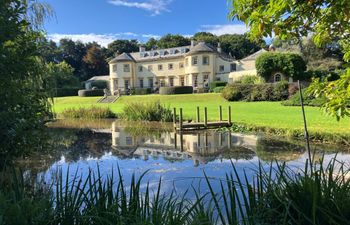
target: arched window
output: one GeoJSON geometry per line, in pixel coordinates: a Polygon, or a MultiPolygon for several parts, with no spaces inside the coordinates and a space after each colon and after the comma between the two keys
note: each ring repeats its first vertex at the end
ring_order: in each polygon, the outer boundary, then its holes
{"type": "Polygon", "coordinates": [[[274,76],[274,82],[280,82],[282,79],[282,75],[280,73],[276,73],[274,76]]]}

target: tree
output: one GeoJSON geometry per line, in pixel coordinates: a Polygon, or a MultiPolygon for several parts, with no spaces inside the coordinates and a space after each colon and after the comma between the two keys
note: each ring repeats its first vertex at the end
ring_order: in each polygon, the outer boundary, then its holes
{"type": "Polygon", "coordinates": [[[117,54],[135,52],[139,50],[139,45],[137,40],[116,40],[109,44],[108,43],[107,57],[110,58],[114,57],[116,53],[117,54]]]}
{"type": "Polygon", "coordinates": [[[62,61],[62,54],[60,49],[54,41],[50,40],[48,40],[44,37],[40,39],[39,44],[39,48],[40,54],[42,57],[45,63],[53,62],[57,63],[62,61]]]}
{"type": "Polygon", "coordinates": [[[217,45],[219,41],[217,36],[211,33],[207,32],[199,32],[195,34],[194,33],[193,40],[200,42],[205,42],[211,44],[213,46],[217,46],[217,45]]]}
{"type": "Polygon", "coordinates": [[[41,141],[45,138],[42,134],[45,120],[49,118],[51,106],[48,101],[48,96],[43,88],[44,66],[40,57],[38,49],[38,43],[42,32],[38,31],[35,26],[29,23],[28,16],[28,12],[29,6],[25,0],[0,1],[0,28],[1,32],[0,39],[0,94],[1,98],[0,117],[0,165],[9,160],[19,156],[27,154],[32,150],[41,148],[41,141]]]}
{"type": "Polygon", "coordinates": [[[73,75],[74,69],[67,63],[63,61],[64,62],[57,63],[57,64],[52,62],[48,63],[47,66],[47,76],[45,80],[46,82],[46,86],[51,89],[55,88],[74,87],[79,87],[80,83],[78,79],[73,75]]]}
{"type": "Polygon", "coordinates": [[[164,49],[165,48],[170,48],[182,46],[190,45],[191,42],[189,38],[184,37],[180,35],[176,35],[168,34],[159,39],[158,44],[157,42],[157,47],[160,48],[164,49]]]}
{"type": "Polygon", "coordinates": [[[145,44],[145,46],[146,50],[150,50],[158,48],[157,47],[158,41],[154,38],[150,38],[145,44]]]}
{"type": "Polygon", "coordinates": [[[232,34],[227,34],[223,35],[220,35],[218,39],[224,52],[230,53],[238,59],[241,59],[247,56],[252,54],[261,49],[262,46],[265,46],[265,42],[263,40],[259,39],[259,40],[255,42],[248,39],[246,35],[232,34]]]}
{"type": "MultiPolygon", "coordinates": [[[[344,54],[344,61],[350,62],[350,0],[307,0],[303,1],[293,0],[289,1],[281,0],[268,1],[232,0],[232,7],[230,10],[230,18],[243,21],[250,26],[249,35],[251,39],[255,39],[273,35],[273,33],[282,39],[295,38],[300,40],[302,36],[306,36],[310,33],[314,33],[313,40],[318,47],[323,46],[336,40],[344,54]]],[[[324,96],[327,100],[324,106],[326,111],[333,115],[338,119],[342,117],[350,115],[350,87],[350,69],[349,66],[338,81],[333,81],[325,85],[321,84],[319,80],[315,80],[315,84],[310,87],[313,88],[313,94],[324,96]]]]}
{"type": "Polygon", "coordinates": [[[101,48],[97,43],[92,43],[94,44],[90,44],[90,47],[88,47],[86,55],[83,57],[84,67],[84,74],[85,74],[84,78],[85,80],[97,75],[104,75],[108,73],[108,65],[104,54],[101,48]]]}

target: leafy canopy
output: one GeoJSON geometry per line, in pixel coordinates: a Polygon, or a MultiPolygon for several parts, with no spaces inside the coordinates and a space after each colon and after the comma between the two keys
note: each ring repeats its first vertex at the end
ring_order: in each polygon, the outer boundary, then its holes
{"type": "MultiPolygon", "coordinates": [[[[336,40],[344,54],[344,60],[349,63],[350,59],[350,0],[282,0],[259,0],[255,1],[249,0],[231,0],[230,18],[244,21],[250,28],[249,34],[251,39],[257,39],[275,34],[282,39],[296,38],[299,39],[303,36],[313,33],[313,40],[317,46],[322,46],[330,43],[336,40]]],[[[326,97],[327,100],[324,106],[327,112],[339,119],[342,117],[350,115],[349,105],[350,101],[349,95],[350,89],[350,68],[348,68],[338,81],[334,81],[324,85],[320,84],[319,80],[315,80],[315,85],[312,84],[313,92],[326,97]]]]}

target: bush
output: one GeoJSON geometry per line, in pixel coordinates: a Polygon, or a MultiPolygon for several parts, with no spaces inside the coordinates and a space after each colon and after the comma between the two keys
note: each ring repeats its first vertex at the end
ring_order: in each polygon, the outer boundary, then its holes
{"type": "Polygon", "coordinates": [[[133,95],[145,95],[150,94],[152,93],[152,89],[150,88],[134,88],[130,90],[130,94],[133,95]]]}
{"type": "Polygon", "coordinates": [[[280,82],[273,84],[270,83],[266,84],[239,84],[241,83],[236,84],[232,84],[224,88],[222,92],[222,96],[229,101],[278,101],[285,100],[289,97],[288,90],[288,83],[284,82],[280,82]]]}
{"type": "Polygon", "coordinates": [[[264,79],[262,77],[253,75],[244,75],[246,76],[242,76],[238,81],[237,79],[234,83],[251,84],[259,84],[264,83],[264,79]]]}
{"type": "Polygon", "coordinates": [[[312,78],[320,78],[321,80],[325,80],[327,77],[327,81],[332,81],[336,80],[340,78],[340,76],[338,72],[322,70],[309,70],[305,72],[305,76],[307,79],[307,80],[311,81],[312,78]]]}
{"type": "Polygon", "coordinates": [[[266,81],[270,80],[271,76],[274,72],[280,72],[286,75],[291,77],[295,80],[305,80],[308,78],[305,76],[306,64],[302,57],[298,54],[294,53],[286,53],[270,52],[261,54],[256,61],[256,67],[258,75],[262,76],[266,81]]]}
{"type": "Polygon", "coordinates": [[[172,87],[160,87],[159,92],[159,94],[164,95],[181,94],[188,94],[193,93],[193,87],[191,86],[176,86],[172,87]]]}
{"type": "Polygon", "coordinates": [[[78,96],[83,97],[101,96],[104,96],[104,90],[102,89],[98,89],[90,90],[82,89],[84,90],[79,90],[78,92],[78,96]]]}
{"type": "Polygon", "coordinates": [[[116,118],[116,114],[114,113],[108,108],[95,107],[87,108],[79,107],[81,108],[69,108],[64,110],[60,115],[64,118],[69,118],[78,119],[82,118],[87,119],[99,119],[112,118],[116,118]]]}
{"type": "MultiPolygon", "coordinates": [[[[325,103],[326,99],[324,98],[315,98],[314,96],[307,94],[307,88],[303,89],[302,88],[303,99],[304,105],[320,107],[321,106],[325,103]]],[[[293,95],[287,100],[281,103],[282,105],[287,106],[300,106],[300,96],[299,92],[297,92],[293,95]]]]}
{"type": "Polygon", "coordinates": [[[148,103],[130,103],[126,105],[123,109],[122,118],[131,121],[154,121],[171,122],[173,119],[173,115],[171,109],[160,104],[160,102],[150,102],[148,103]]]}
{"type": "Polygon", "coordinates": [[[214,93],[222,93],[222,91],[223,91],[225,87],[215,87],[213,90],[214,93]]]}
{"type": "Polygon", "coordinates": [[[77,96],[78,94],[79,88],[57,88],[53,90],[53,97],[58,97],[73,96],[77,96]]]}
{"type": "Polygon", "coordinates": [[[91,84],[91,87],[96,87],[98,89],[109,89],[109,83],[108,81],[100,80],[95,80],[97,81],[93,81],[91,84]]]}
{"type": "Polygon", "coordinates": [[[223,87],[227,85],[227,82],[217,81],[209,83],[209,87],[210,91],[213,91],[214,88],[219,87],[223,87]]]}

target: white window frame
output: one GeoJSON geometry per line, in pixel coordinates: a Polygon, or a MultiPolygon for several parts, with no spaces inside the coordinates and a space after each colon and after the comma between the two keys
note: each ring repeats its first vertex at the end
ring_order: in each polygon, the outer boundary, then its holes
{"type": "Polygon", "coordinates": [[[224,72],[225,70],[225,66],[224,65],[220,65],[219,68],[219,72],[224,72]]]}
{"type": "Polygon", "coordinates": [[[205,65],[209,65],[210,64],[209,61],[209,56],[203,56],[202,59],[202,64],[205,65]],[[206,63],[205,60],[205,59],[207,59],[206,63]]]}
{"type": "Polygon", "coordinates": [[[130,72],[130,64],[123,64],[123,71],[126,72],[130,72]]]}
{"type": "Polygon", "coordinates": [[[168,70],[173,70],[174,68],[174,67],[173,63],[169,63],[168,66],[168,70]]]}
{"type": "Polygon", "coordinates": [[[112,72],[117,72],[117,65],[115,64],[113,65],[112,66],[112,72]]]}
{"type": "Polygon", "coordinates": [[[192,59],[192,65],[198,65],[198,56],[193,56],[192,59]]]}

